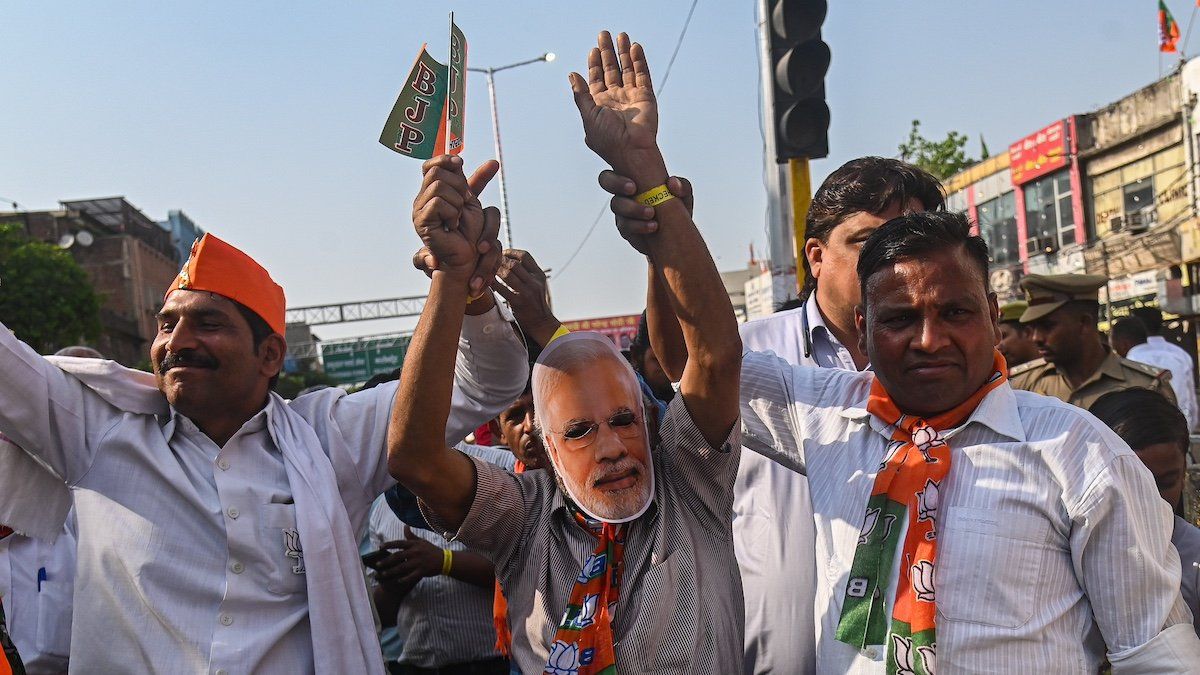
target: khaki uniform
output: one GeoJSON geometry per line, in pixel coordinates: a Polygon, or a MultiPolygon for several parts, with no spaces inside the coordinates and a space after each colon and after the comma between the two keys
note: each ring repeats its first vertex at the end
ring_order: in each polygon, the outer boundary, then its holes
{"type": "Polygon", "coordinates": [[[1012,368],[1010,372],[1010,384],[1014,388],[1054,397],[1076,406],[1086,409],[1106,393],[1133,388],[1144,388],[1158,392],[1174,403],[1176,399],[1170,385],[1170,371],[1128,360],[1110,352],[1095,373],[1077,388],[1072,389],[1065,377],[1054,366],[1041,358],[1012,368]]]}

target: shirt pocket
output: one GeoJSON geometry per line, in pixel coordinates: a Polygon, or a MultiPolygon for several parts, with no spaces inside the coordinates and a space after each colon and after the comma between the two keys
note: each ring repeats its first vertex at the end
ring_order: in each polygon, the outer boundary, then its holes
{"type": "Polygon", "coordinates": [[[1019,628],[1031,619],[1037,606],[1044,562],[1049,550],[1050,523],[1032,515],[983,509],[956,507],[948,512],[943,535],[938,538],[938,560],[935,579],[937,611],[943,618],[1003,628],[1019,628]]]}
{"type": "Polygon", "coordinates": [[[281,595],[287,595],[306,591],[306,578],[303,551],[297,526],[295,504],[271,503],[260,506],[260,525],[266,546],[265,551],[268,564],[267,587],[270,592],[281,595]]]}

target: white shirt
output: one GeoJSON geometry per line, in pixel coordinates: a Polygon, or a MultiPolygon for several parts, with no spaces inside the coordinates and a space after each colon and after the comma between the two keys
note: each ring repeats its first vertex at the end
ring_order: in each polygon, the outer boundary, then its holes
{"type": "Polygon", "coordinates": [[[72,600],[76,566],[75,537],[70,527],[65,529],[52,543],[16,534],[0,540],[0,597],[3,601],[7,628],[29,675],[53,675],[67,672],[71,637],[72,600]]]}
{"type": "MultiPolygon", "coordinates": [[[[807,478],[753,451],[743,451],[735,486],[733,534],[746,605],[745,647],[745,675],[797,675],[816,671],[816,626],[820,618],[814,607],[816,574],[813,552],[816,534],[807,478]]],[[[745,349],[773,352],[793,364],[857,371],[851,354],[826,327],[814,294],[800,307],[742,324],[739,330],[745,349]]]]}
{"type": "Polygon", "coordinates": [[[1194,374],[1194,365],[1188,352],[1178,346],[1167,341],[1162,336],[1150,336],[1147,342],[1137,345],[1130,349],[1126,357],[1131,360],[1169,370],[1171,374],[1170,383],[1176,398],[1177,403],[1185,417],[1190,431],[1196,431],[1200,416],[1197,403],[1194,374]]]}
{"type": "MultiPolygon", "coordinates": [[[[445,575],[422,578],[410,591],[398,606],[395,627],[403,646],[397,662],[427,669],[435,669],[453,664],[485,660],[501,656],[495,648],[497,638],[493,618],[494,587],[483,588],[445,575]]],[[[384,543],[406,539],[405,525],[395,514],[384,499],[379,499],[372,509],[368,527],[370,550],[379,550],[384,543]]],[[[460,451],[511,471],[515,469],[515,456],[509,451],[492,447],[460,443],[457,447],[460,451]]],[[[411,529],[412,535],[429,542],[439,548],[457,552],[469,550],[462,543],[449,540],[430,530],[411,529]]],[[[367,574],[374,584],[374,571],[368,568],[367,574]]]]}
{"type": "MultiPolygon", "coordinates": [[[[280,412],[274,399],[220,448],[181,414],[165,418],[121,412],[0,328],[0,430],[63,476],[73,488],[78,522],[78,566],[71,663],[78,672],[267,673],[311,672],[314,667],[305,578],[295,543],[286,536],[296,532],[296,511],[281,454],[266,422],[280,412]]],[[[448,434],[460,438],[506,405],[525,380],[524,348],[496,310],[465,320],[448,434]]],[[[320,397],[325,404],[304,407],[308,419],[349,449],[358,484],[339,484],[355,532],[365,525],[370,499],[394,483],[387,473],[385,439],[396,383],[344,397],[320,397]]]]}
{"type": "MultiPolygon", "coordinates": [[[[1086,412],[1056,400],[1002,385],[987,395],[964,425],[945,434],[953,453],[950,471],[939,493],[937,595],[937,669],[944,673],[1095,673],[1107,654],[1115,673],[1194,672],[1200,661],[1200,645],[1180,594],[1180,561],[1170,542],[1172,517],[1143,464],[1114,433],[1086,412]]],[[[751,352],[744,356],[741,385],[744,445],[808,474],[817,526],[817,605],[823,609],[817,651],[822,673],[884,673],[885,645],[859,650],[834,638],[868,497],[890,438],[885,424],[865,411],[873,373],[794,367],[773,355],[751,352]]],[[[895,569],[886,596],[890,605],[896,580],[895,569]]]]}

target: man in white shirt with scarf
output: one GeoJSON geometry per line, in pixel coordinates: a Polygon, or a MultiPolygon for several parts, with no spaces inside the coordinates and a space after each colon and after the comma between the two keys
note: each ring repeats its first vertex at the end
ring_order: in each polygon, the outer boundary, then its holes
{"type": "Polygon", "coordinates": [[[889,220],[867,239],[859,256],[858,271],[863,301],[855,313],[860,343],[876,370],[862,373],[794,366],[769,353],[747,352],[743,360],[741,405],[745,445],[809,476],[817,529],[818,604],[824,608],[817,656],[820,673],[1036,672],[1096,672],[1106,658],[1116,673],[1190,673],[1200,661],[1200,646],[1180,594],[1179,556],[1170,544],[1171,516],[1139,460],[1119,438],[1086,412],[1053,399],[1011,389],[999,352],[998,305],[987,287],[987,248],[959,214],[917,213],[889,220]]]}
{"type": "MultiPolygon", "coordinates": [[[[385,445],[396,390],[394,383],[349,396],[339,389],[324,389],[288,402],[269,390],[285,356],[283,291],[257,262],[210,234],[198,241],[158,314],[159,333],[150,349],[153,377],[106,362],[42,358],[0,325],[0,429],[72,487],[78,521],[78,566],[70,665],[81,672],[190,673],[383,673],[383,665],[355,542],[375,497],[394,483],[387,472],[385,445]]],[[[495,310],[490,293],[481,293],[464,324],[447,440],[456,441],[510,403],[524,385],[525,353],[509,324],[495,310]]],[[[472,180],[480,190],[497,167],[491,162],[472,180]]],[[[480,292],[489,269],[481,262],[471,290],[480,292]]],[[[493,241],[488,263],[494,272],[500,249],[493,241]]]]}

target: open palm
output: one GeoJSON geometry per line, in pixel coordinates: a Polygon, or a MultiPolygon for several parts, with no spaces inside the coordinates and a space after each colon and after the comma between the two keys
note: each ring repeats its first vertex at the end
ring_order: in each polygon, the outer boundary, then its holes
{"type": "Polygon", "coordinates": [[[644,52],[639,44],[631,44],[626,33],[620,33],[615,49],[610,32],[603,31],[598,38],[598,46],[588,54],[588,82],[575,72],[570,75],[572,90],[583,121],[586,142],[589,147],[618,171],[636,158],[638,153],[655,149],[658,120],[657,105],[644,52]]]}

